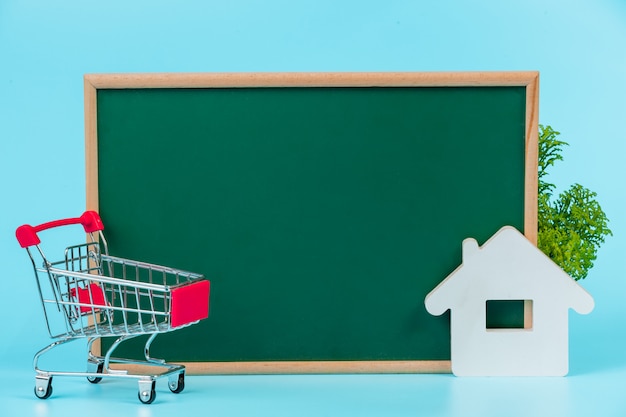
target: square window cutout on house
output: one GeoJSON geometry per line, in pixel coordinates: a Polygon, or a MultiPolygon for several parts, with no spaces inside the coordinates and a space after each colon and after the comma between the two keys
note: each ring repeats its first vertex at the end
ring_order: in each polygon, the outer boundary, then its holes
{"type": "Polygon", "coordinates": [[[532,329],[532,312],[533,300],[486,300],[486,329],[532,329]]]}

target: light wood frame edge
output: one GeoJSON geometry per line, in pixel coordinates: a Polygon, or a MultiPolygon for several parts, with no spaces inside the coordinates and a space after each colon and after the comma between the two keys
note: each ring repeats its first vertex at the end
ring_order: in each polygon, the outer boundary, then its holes
{"type": "Polygon", "coordinates": [[[353,72],[319,73],[292,72],[280,73],[135,73],[113,74],[86,74],[83,79],[96,89],[161,88],[206,88],[249,87],[344,87],[407,86],[452,86],[528,86],[538,78],[538,71],[506,71],[504,72],[353,72]]]}
{"type": "MultiPolygon", "coordinates": [[[[525,143],[525,181],[524,234],[532,243],[537,244],[538,139],[539,75],[538,71],[514,71],[510,72],[401,72],[371,73],[155,73],[123,74],[88,74],[84,76],[85,145],[86,161],[86,209],[98,211],[97,98],[97,89],[162,88],[298,87],[381,87],[406,86],[425,87],[520,86],[526,88],[525,143]]],[[[277,362],[201,362],[185,363],[190,373],[206,374],[361,373],[450,373],[450,361],[281,361],[277,362]]],[[[525,303],[525,323],[532,324],[532,312],[529,303],[525,303]]],[[[96,342],[94,349],[99,352],[101,346],[96,342]]]]}
{"type": "Polygon", "coordinates": [[[447,361],[279,361],[257,362],[188,362],[182,363],[189,374],[204,375],[210,374],[217,375],[262,374],[403,374],[426,373],[451,373],[451,362],[447,361]]]}

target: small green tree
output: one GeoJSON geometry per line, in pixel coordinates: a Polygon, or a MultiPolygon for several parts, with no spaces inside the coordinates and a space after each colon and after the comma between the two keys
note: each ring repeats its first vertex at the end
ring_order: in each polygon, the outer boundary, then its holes
{"type": "Polygon", "coordinates": [[[547,174],[547,169],[559,160],[564,160],[561,155],[562,147],[569,144],[556,138],[561,134],[548,126],[539,125],[538,203],[538,247],[575,280],[585,279],[597,256],[597,251],[601,244],[605,242],[605,237],[613,234],[608,227],[608,219],[596,199],[597,194],[578,184],[574,184],[552,201],[555,185],[546,182],[544,178],[547,174]]]}

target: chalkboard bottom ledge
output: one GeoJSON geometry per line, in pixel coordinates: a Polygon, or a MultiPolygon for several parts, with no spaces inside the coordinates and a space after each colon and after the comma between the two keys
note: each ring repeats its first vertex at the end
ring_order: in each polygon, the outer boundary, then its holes
{"type": "Polygon", "coordinates": [[[253,374],[257,375],[268,374],[407,374],[430,373],[451,373],[451,361],[413,360],[407,361],[274,361],[252,362],[190,362],[182,363],[186,368],[187,375],[236,375],[253,374]]]}

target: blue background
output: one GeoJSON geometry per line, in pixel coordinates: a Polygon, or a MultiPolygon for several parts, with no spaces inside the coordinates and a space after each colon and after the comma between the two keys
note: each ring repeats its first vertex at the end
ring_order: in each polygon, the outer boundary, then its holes
{"type": "MultiPolygon", "coordinates": [[[[182,0],[177,2],[158,0],[60,1],[0,0],[0,273],[4,283],[1,302],[0,398],[12,415],[71,415],[69,405],[88,398],[96,416],[124,410],[143,416],[172,414],[175,410],[204,410],[220,415],[335,415],[339,414],[400,415],[587,415],[617,416],[626,414],[626,401],[619,388],[626,377],[626,261],[626,199],[624,191],[626,138],[626,0],[437,1],[393,0],[378,1],[182,0]],[[150,408],[137,404],[134,385],[103,384],[95,387],[78,380],[56,380],[53,398],[43,403],[32,396],[31,355],[48,341],[27,257],[13,237],[16,226],[80,214],[85,206],[83,78],[84,73],[145,72],[376,71],[472,71],[477,70],[540,70],[540,123],[552,125],[570,145],[563,151],[564,160],[551,169],[550,179],[561,191],[576,182],[596,191],[614,234],[600,250],[596,265],[582,285],[595,297],[596,308],[589,316],[570,315],[570,377],[553,379],[462,379],[444,375],[191,377],[185,393],[175,397],[164,392],[150,408]]],[[[80,345],[61,354],[67,357],[84,354],[80,345]]]]}

